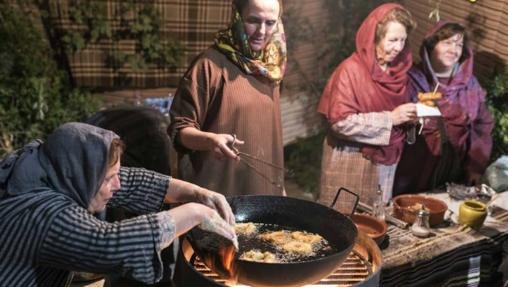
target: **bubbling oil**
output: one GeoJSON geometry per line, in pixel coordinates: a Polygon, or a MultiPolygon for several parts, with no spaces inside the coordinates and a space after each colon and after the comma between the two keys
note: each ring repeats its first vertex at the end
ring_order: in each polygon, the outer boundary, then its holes
{"type": "Polygon", "coordinates": [[[275,256],[276,260],[263,263],[285,263],[310,261],[330,255],[339,251],[329,244],[327,240],[319,235],[295,228],[273,224],[259,223],[253,223],[256,227],[255,232],[243,233],[238,233],[239,246],[239,250],[236,255],[236,260],[254,261],[241,256],[252,250],[262,253],[269,252],[275,256]],[[273,232],[277,232],[278,236],[287,236],[284,241],[272,240],[268,239],[273,232]],[[301,238],[310,238],[312,242],[304,242],[301,238]],[[290,244],[294,248],[288,249],[286,244],[290,244]],[[310,252],[306,249],[308,245],[312,246],[310,252]],[[299,250],[299,246],[302,246],[303,250],[299,250]],[[320,240],[315,240],[319,236],[320,240]]]}

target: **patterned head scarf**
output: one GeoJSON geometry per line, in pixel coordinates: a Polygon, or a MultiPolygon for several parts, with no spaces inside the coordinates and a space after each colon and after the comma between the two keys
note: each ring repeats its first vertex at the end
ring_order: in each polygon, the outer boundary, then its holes
{"type": "Polygon", "coordinates": [[[215,40],[215,44],[221,52],[225,54],[228,58],[242,69],[247,74],[259,75],[277,83],[281,81],[284,75],[286,66],[287,58],[286,42],[282,20],[280,16],[282,13],[282,4],[274,33],[264,49],[258,52],[252,51],[248,41],[248,37],[244,29],[243,21],[240,13],[233,2],[232,20],[228,28],[217,33],[215,40]]]}

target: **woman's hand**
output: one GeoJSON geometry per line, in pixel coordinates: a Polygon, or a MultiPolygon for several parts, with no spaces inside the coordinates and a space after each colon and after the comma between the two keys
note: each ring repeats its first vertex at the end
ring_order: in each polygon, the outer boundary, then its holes
{"type": "Polygon", "coordinates": [[[205,216],[203,221],[197,226],[206,231],[213,232],[218,234],[230,240],[238,251],[238,239],[235,231],[234,226],[229,224],[220,217],[215,210],[210,209],[212,212],[202,212],[205,216]]]}
{"type": "Polygon", "coordinates": [[[236,160],[240,160],[240,157],[238,155],[238,151],[233,149],[232,145],[235,144],[243,145],[245,141],[238,140],[233,136],[229,134],[223,134],[207,133],[207,137],[209,144],[209,150],[211,150],[216,158],[220,160],[225,159],[223,158],[228,158],[236,160]]]}
{"type": "Polygon", "coordinates": [[[230,224],[220,217],[215,210],[202,204],[193,202],[181,205],[166,211],[160,213],[166,213],[174,223],[175,227],[174,232],[171,236],[166,239],[166,243],[183,234],[196,226],[204,230],[218,234],[233,242],[236,248],[238,247],[238,242],[236,233],[234,227],[234,225],[230,224]]]}
{"type": "Polygon", "coordinates": [[[232,225],[235,223],[235,217],[224,195],[209,190],[188,182],[172,178],[169,184],[165,199],[166,203],[189,202],[197,202],[215,210],[223,217],[225,221],[232,225]]]}
{"type": "Polygon", "coordinates": [[[238,153],[233,147],[233,145],[240,145],[244,144],[244,141],[237,139],[231,134],[220,134],[201,131],[194,127],[186,127],[179,131],[179,140],[185,147],[192,150],[211,151],[217,159],[221,160],[225,158],[240,160],[238,153]]]}
{"type": "Polygon", "coordinates": [[[217,211],[228,224],[233,225],[235,224],[235,217],[230,206],[225,197],[225,196],[219,193],[208,190],[209,189],[199,188],[201,189],[195,190],[195,194],[196,202],[200,203],[209,207],[217,211]]]}
{"type": "Polygon", "coordinates": [[[417,120],[416,105],[417,104],[411,103],[407,103],[401,105],[396,108],[391,112],[391,116],[393,124],[393,126],[397,126],[408,122],[414,122],[417,120]]]}

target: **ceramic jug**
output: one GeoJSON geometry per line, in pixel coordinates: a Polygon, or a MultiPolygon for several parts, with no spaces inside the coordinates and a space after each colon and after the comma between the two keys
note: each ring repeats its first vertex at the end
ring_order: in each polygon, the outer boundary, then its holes
{"type": "Polygon", "coordinates": [[[482,226],[485,219],[487,215],[487,209],[486,205],[478,201],[474,200],[466,200],[460,204],[458,220],[459,224],[464,224],[469,226],[474,229],[478,229],[482,226]]]}

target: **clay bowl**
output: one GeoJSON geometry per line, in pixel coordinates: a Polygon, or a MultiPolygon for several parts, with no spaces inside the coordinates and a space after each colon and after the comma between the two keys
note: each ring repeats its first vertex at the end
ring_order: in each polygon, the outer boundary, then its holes
{"type": "Polygon", "coordinates": [[[378,219],[372,216],[364,214],[352,214],[351,218],[353,222],[357,227],[358,229],[366,234],[375,241],[378,245],[382,243],[387,231],[387,225],[385,222],[378,219]]]}
{"type": "Polygon", "coordinates": [[[395,217],[404,221],[411,224],[415,222],[417,210],[423,206],[429,211],[429,224],[431,228],[442,223],[444,219],[444,215],[448,208],[447,204],[441,200],[426,196],[406,194],[397,196],[393,200],[393,212],[395,217]]]}

